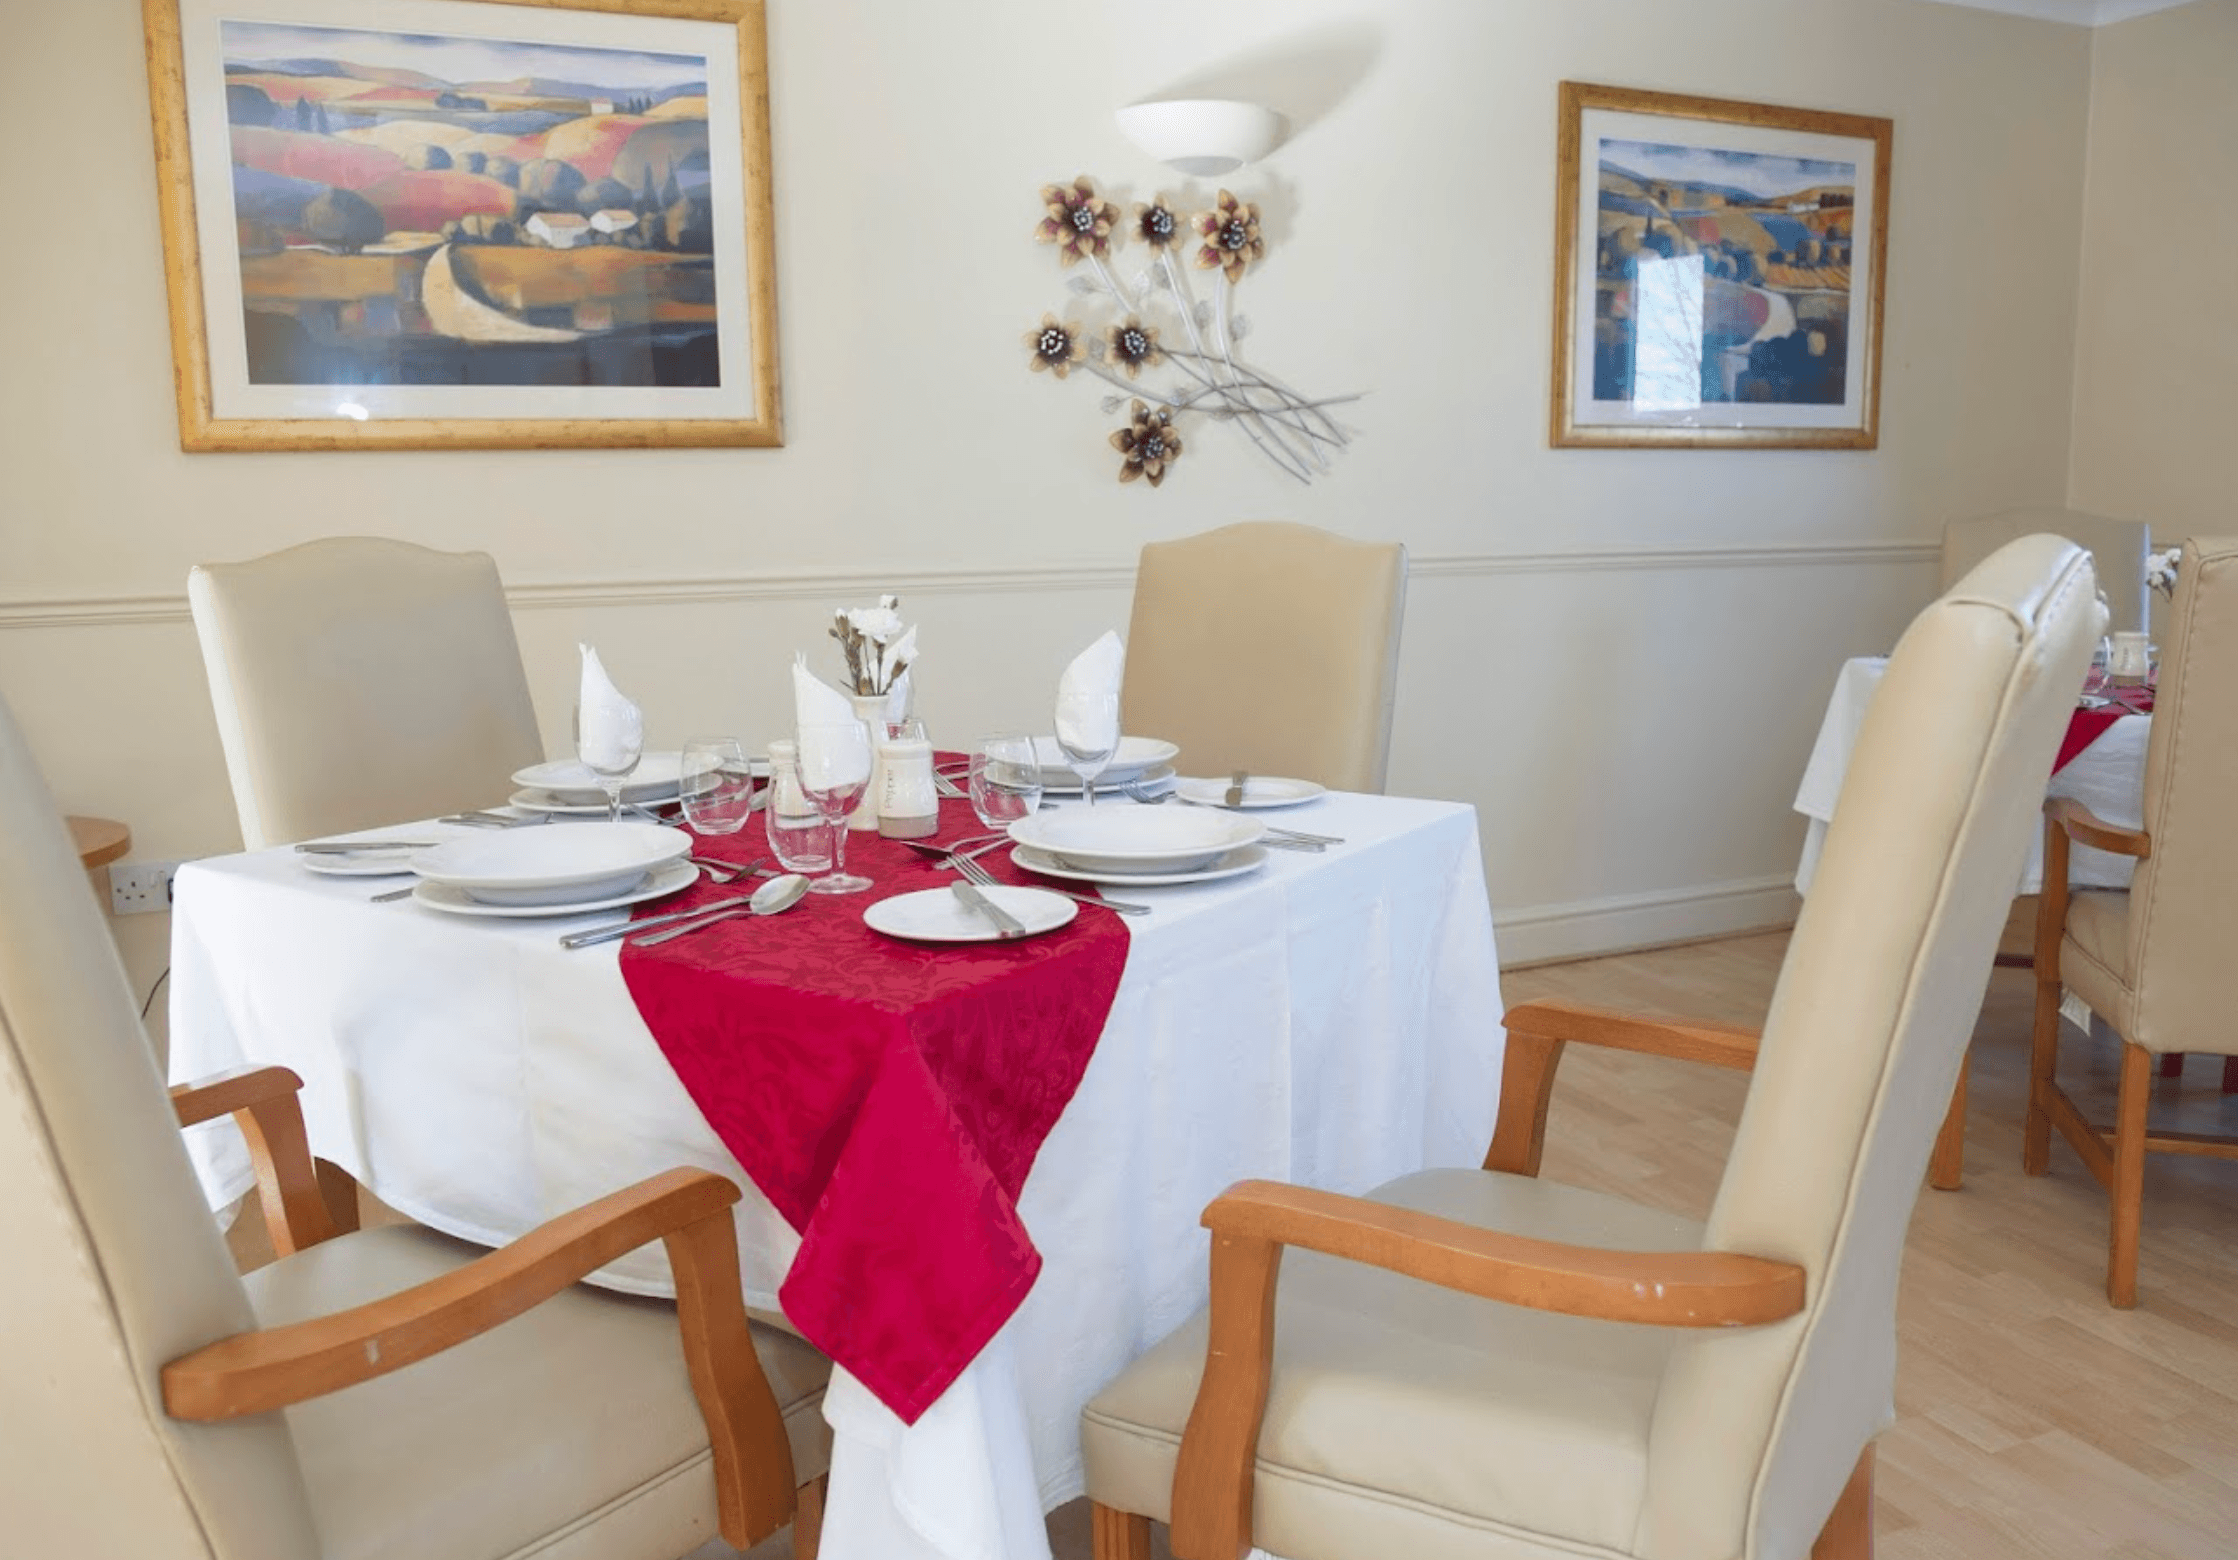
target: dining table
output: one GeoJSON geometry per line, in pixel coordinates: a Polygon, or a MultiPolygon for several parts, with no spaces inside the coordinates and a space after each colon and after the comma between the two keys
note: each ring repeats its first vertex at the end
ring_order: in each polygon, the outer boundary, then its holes
{"type": "MultiPolygon", "coordinates": [[[[2141,828],[2145,756],[2151,728],[2149,689],[2139,688],[2111,697],[2094,695],[2077,706],[2046,786],[2046,797],[2074,797],[2104,821],[2121,828],[2141,828]]],[[[1839,673],[1792,807],[1806,819],[1806,834],[1795,877],[1797,892],[1807,895],[1854,747],[1873,695],[1886,672],[1887,656],[1848,659],[1839,673]]],[[[2069,876],[2073,887],[2128,889],[2135,860],[2078,843],[2071,845],[2069,876]]],[[[2041,890],[2043,841],[2041,828],[2034,830],[2016,895],[2036,894],[2041,890]]]]}
{"type": "MultiPolygon", "coordinates": [[[[955,1012],[1000,1007],[1013,989],[1051,993],[973,944],[956,950],[881,937],[862,916],[885,897],[953,880],[928,856],[858,834],[847,863],[874,880],[866,894],[813,896],[780,918],[745,917],[652,951],[559,941],[614,915],[475,916],[374,897],[396,879],[320,875],[286,847],[190,862],[174,880],[170,1067],[177,1082],[246,1064],[282,1064],[300,1073],[310,1144],[393,1210],[448,1234],[492,1247],[639,1178],[682,1164],[727,1173],[746,1190],[736,1214],[747,1304],[790,1316],[837,1361],[824,1409],[835,1436],[821,1552],[832,1560],[1048,1560],[1045,1514],[1083,1492],[1078,1414],[1098,1389],[1206,1301],[1208,1242],[1201,1209],[1233,1181],[1255,1176],[1356,1193],[1416,1169],[1479,1164],[1496,1112],[1503,1047],[1497,958],[1474,808],[1439,800],[1331,793],[1266,819],[1341,840],[1321,850],[1271,850],[1257,869],[1213,881],[1106,889],[1149,910],[1123,919],[1092,904],[1030,945],[1099,1003],[1071,1060],[1031,1048],[953,1066],[955,1012]],[[948,1361],[907,1366],[847,1329],[856,1314],[938,1310],[943,1284],[989,1265],[1017,1280],[948,1361]],[[702,945],[729,992],[680,1051],[662,993],[681,968],[642,961],[702,945]],[[946,1123],[899,1154],[864,1151],[846,1135],[900,1068],[909,1080],[896,1132],[946,1123]],[[1040,1112],[1039,1140],[973,1155],[982,1114],[1040,1112]],[[864,1088],[829,1088],[834,1051],[868,1043],[884,1069],[864,1088]],[[743,1046],[755,1059],[717,1109],[715,1089],[743,1046]],[[951,1169],[977,1201],[958,1214],[951,1169]]],[[[191,1129],[189,1150],[210,1206],[228,1207],[253,1184],[244,1147],[228,1122],[191,1129]]],[[[638,1295],[674,1292],[658,1242],[599,1272],[591,1282],[638,1295]]],[[[740,861],[760,853],[760,818],[745,833],[696,843],[740,861]]],[[[939,837],[978,828],[962,801],[944,800],[939,837]]],[[[453,826],[403,821],[380,833],[443,841],[453,826]]],[[[980,858],[1003,882],[1037,882],[998,850],[980,858]]],[[[1041,1007],[1003,1022],[1042,1024],[1041,1007]]]]}

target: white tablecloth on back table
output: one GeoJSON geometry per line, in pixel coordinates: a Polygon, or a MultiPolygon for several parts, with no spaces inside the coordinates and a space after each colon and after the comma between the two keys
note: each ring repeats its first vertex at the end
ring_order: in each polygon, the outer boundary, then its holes
{"type": "MultiPolygon", "coordinates": [[[[1798,891],[1807,895],[1844,776],[1869,702],[1886,671],[1887,657],[1865,657],[1845,662],[1792,807],[1810,820],[1795,880],[1798,891]]],[[[2141,828],[2144,756],[2151,723],[2150,715],[2121,717],[2048,781],[2046,796],[2077,798],[2099,818],[2120,827],[2141,828]]],[[[2135,865],[2132,859],[2075,843],[2070,850],[2070,884],[2079,887],[2127,889],[2135,865]]],[[[2042,879],[2042,831],[2032,833],[2028,857],[2016,895],[2039,893],[2042,879]]]]}
{"type": "MultiPolygon", "coordinates": [[[[1118,1370],[1202,1304],[1207,1286],[1201,1208],[1235,1179],[1265,1177],[1354,1192],[1421,1167],[1479,1164],[1494,1121],[1502,1047],[1496,958],[1473,809],[1446,803],[1336,794],[1289,817],[1350,842],[1319,856],[1276,851],[1263,872],[1221,883],[1114,893],[1157,906],[1131,922],[1129,959],[1095,1057],[1025,1182],[1019,1209],[1046,1262],[1035,1288],[1009,1324],[915,1426],[906,1426],[841,1371],[825,1404],[836,1437],[824,1551],[829,1560],[1046,1560],[1043,1512],[1081,1493],[1078,1411],[1118,1370]]],[[[279,849],[191,864],[176,877],[171,1016],[173,1078],[183,1080],[249,1062],[284,1064],[301,1073],[311,1143],[394,1208],[459,1237],[496,1245],[563,1211],[679,1163],[746,1178],[686,1096],[626,994],[614,944],[567,954],[556,935],[602,918],[464,919],[368,896],[396,880],[316,877],[279,849]]],[[[748,1303],[770,1310],[798,1238],[750,1186],[738,1214],[748,1303]]],[[[228,1123],[189,1134],[213,1206],[248,1189],[245,1156],[228,1123]]],[[[600,1275],[612,1288],[670,1293],[658,1242],[600,1275]]]]}

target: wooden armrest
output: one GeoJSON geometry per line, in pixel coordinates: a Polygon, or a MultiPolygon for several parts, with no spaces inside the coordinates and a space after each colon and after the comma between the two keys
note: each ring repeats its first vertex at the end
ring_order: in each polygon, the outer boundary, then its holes
{"type": "Polygon", "coordinates": [[[1241,1555],[1251,1547],[1254,1460],[1271,1373],[1277,1280],[1283,1247],[1295,1245],[1494,1300],[1580,1316],[1680,1327],[1758,1326],[1796,1314],[1805,1302],[1806,1274],[1799,1266],[1734,1253],[1617,1251],[1510,1235],[1407,1209],[1278,1183],[1247,1181],[1233,1186],[1207,1209],[1202,1222],[1213,1231],[1210,1315],[1205,1372],[1183,1435],[1173,1494],[1172,1546],[1175,1554],[1197,1560],[1241,1555]]]}
{"type": "Polygon", "coordinates": [[[1497,1124],[1484,1164],[1485,1169],[1529,1176],[1539,1173],[1551,1090],[1564,1045],[1572,1041],[1747,1070],[1753,1067],[1759,1038],[1756,1031],[1728,1025],[1648,1018],[1564,1002],[1541,1000],[1509,1008],[1504,1020],[1508,1033],[1497,1124]]]}
{"type": "Polygon", "coordinates": [[[2141,830],[2124,828],[2110,824],[2094,815],[2078,798],[2055,797],[2046,799],[2044,810],[2048,826],[2082,843],[2098,849],[2139,859],[2149,858],[2151,854],[2150,836],[2141,830]]]}
{"type": "Polygon", "coordinates": [[[166,1411],[182,1420],[215,1421],[276,1410],[387,1374],[465,1341],[519,1315],[655,1237],[665,1241],[674,1271],[684,1352],[715,1455],[723,1535],[734,1547],[747,1548],[791,1519],[794,1501],[793,1469],[782,1416],[755,1352],[741,1294],[735,1231],[729,1210],[742,1194],[732,1181],[711,1172],[682,1167],[653,1177],[547,1222],[514,1242],[437,1278],[341,1313],[224,1338],[163,1365],[161,1379],[166,1411]]]}
{"type": "Polygon", "coordinates": [[[318,1165],[310,1153],[298,1095],[304,1083],[291,1069],[274,1066],[245,1066],[172,1088],[170,1094],[181,1128],[233,1114],[247,1143],[269,1236],[275,1252],[284,1257],[356,1227],[354,1192],[346,1206],[338,1195],[332,1205],[322,1191],[318,1165]]]}

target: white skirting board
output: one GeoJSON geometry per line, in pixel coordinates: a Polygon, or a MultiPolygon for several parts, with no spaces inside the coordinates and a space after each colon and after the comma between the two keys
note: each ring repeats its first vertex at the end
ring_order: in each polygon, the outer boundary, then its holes
{"type": "Polygon", "coordinates": [[[1576,958],[1792,924],[1802,903],[1789,876],[1768,877],[1550,905],[1494,910],[1501,964],[1508,967],[1576,958]]]}

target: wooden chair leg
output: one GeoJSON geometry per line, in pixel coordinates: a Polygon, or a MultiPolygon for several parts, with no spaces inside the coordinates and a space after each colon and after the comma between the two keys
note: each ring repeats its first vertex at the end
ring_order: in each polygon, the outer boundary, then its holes
{"type": "Polygon", "coordinates": [[[1150,1519],[1142,1515],[1120,1511],[1097,1503],[1091,1503],[1092,1535],[1092,1560],[1150,1560],[1151,1549],[1150,1519]]]}
{"type": "Polygon", "coordinates": [[[1958,1075],[1948,1110],[1934,1146],[1929,1168],[1929,1184],[1937,1190],[1957,1190],[1962,1185],[1969,1074],[1969,1059],[1962,1053],[1958,1075]]]}
{"type": "Polygon", "coordinates": [[[792,1526],[792,1549],[794,1560],[817,1560],[828,1480],[828,1474],[797,1487],[795,1513],[792,1526]]]}
{"type": "Polygon", "coordinates": [[[1868,1443],[1811,1550],[1811,1560],[1871,1560],[1873,1552],[1873,1490],[1874,1446],[1868,1443]]]}
{"type": "Polygon", "coordinates": [[[2125,1042],[2115,1123],[2113,1168],[2108,1187],[2111,1204],[2111,1232],[2107,1287],[2110,1303],[2118,1308],[2130,1308],[2136,1304],[2136,1280],[2141,1219],[2142,1176],[2145,1154],[2145,1122],[2153,1058],[2144,1048],[2125,1042]]]}
{"type": "Polygon", "coordinates": [[[2167,1053],[2161,1056],[2159,1063],[2159,1076],[2165,1079],[2178,1078],[2182,1076],[2185,1058],[2185,1053],[2167,1053]]]}
{"type": "Polygon", "coordinates": [[[2064,932],[2067,900],[2068,836],[2056,823],[2047,821],[2044,839],[2044,887],[2039,896],[2034,952],[2035,986],[2030,1077],[2025,1118],[2023,1168],[2028,1175],[2039,1176],[2048,1171],[2052,1122],[2049,1105],[2057,1087],[2055,1077],[2060,1021],[2060,950],[2064,932]]]}

